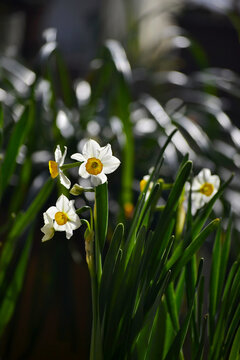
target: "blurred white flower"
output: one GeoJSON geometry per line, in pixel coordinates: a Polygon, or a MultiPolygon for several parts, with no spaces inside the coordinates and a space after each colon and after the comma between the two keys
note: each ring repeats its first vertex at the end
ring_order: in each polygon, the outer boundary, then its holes
{"type": "MultiPolygon", "coordinates": [[[[192,184],[192,213],[194,216],[196,212],[208,202],[209,202],[211,198],[215,195],[219,188],[220,184],[220,178],[216,175],[211,175],[211,171],[209,169],[205,168],[200,171],[200,173],[195,177],[194,178],[192,184]]],[[[190,184],[186,182],[186,188],[185,186],[186,194],[187,195],[188,195],[190,191],[190,184]]]]}
{"type": "Polygon", "coordinates": [[[79,166],[79,175],[84,178],[91,176],[91,180],[94,186],[97,186],[106,182],[107,178],[106,174],[110,174],[116,170],[120,164],[119,159],[112,155],[111,145],[107,144],[105,147],[101,147],[95,140],[89,139],[85,144],[83,148],[82,154],[78,153],[72,154],[71,158],[83,163],[79,166]]]}
{"type": "MultiPolygon", "coordinates": [[[[149,170],[149,174],[145,175],[140,182],[140,191],[143,192],[150,178],[152,171],[153,173],[154,168],[152,166],[149,170]]],[[[149,196],[153,186],[153,182],[151,181],[149,184],[149,185],[146,195],[145,199],[147,200],[149,196]]]]}
{"type": "Polygon", "coordinates": [[[57,231],[66,231],[66,236],[68,240],[73,235],[73,231],[81,226],[81,222],[79,217],[76,213],[74,206],[74,200],[68,200],[66,196],[62,195],[57,199],[56,206],[50,207],[46,212],[44,216],[44,220],[45,224],[40,230],[45,234],[42,241],[48,240],[52,238],[54,234],[54,230],[57,231]]]}
{"type": "Polygon", "coordinates": [[[61,167],[64,163],[67,151],[67,147],[65,145],[64,148],[64,153],[62,154],[59,144],[57,147],[55,151],[55,161],[49,161],[49,169],[51,176],[53,179],[57,177],[59,174],[59,177],[61,184],[65,186],[68,190],[70,188],[71,184],[70,180],[67,177],[63,172],[61,169],[61,167]]]}

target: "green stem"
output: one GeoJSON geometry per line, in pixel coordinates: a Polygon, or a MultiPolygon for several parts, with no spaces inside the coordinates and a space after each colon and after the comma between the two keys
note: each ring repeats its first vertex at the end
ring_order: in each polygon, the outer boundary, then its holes
{"type": "Polygon", "coordinates": [[[91,339],[90,356],[90,360],[102,360],[102,356],[101,337],[99,321],[98,297],[97,280],[97,279],[95,271],[91,271],[90,273],[91,277],[91,281],[92,303],[92,328],[91,339]]]}
{"type": "Polygon", "coordinates": [[[172,189],[172,188],[174,184],[172,183],[166,183],[162,180],[164,179],[160,179],[159,178],[158,183],[162,182],[162,190],[168,190],[172,189]]]}
{"type": "Polygon", "coordinates": [[[81,162],[74,162],[76,163],[65,164],[60,167],[61,170],[68,170],[66,169],[77,167],[81,165],[83,163],[81,162]]]}

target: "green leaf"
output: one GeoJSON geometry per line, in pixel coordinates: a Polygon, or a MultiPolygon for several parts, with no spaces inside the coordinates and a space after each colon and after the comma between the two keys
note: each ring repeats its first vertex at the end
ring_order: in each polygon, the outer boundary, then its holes
{"type": "Polygon", "coordinates": [[[240,358],[240,326],[239,326],[237,331],[232,345],[230,354],[229,356],[229,360],[239,360],[240,358]]]}
{"type": "Polygon", "coordinates": [[[105,183],[100,185],[95,188],[95,194],[96,198],[95,207],[95,214],[96,218],[95,227],[95,232],[99,243],[100,253],[103,250],[106,238],[108,225],[108,186],[107,182],[105,183]]]}
{"type": "Polygon", "coordinates": [[[9,285],[8,285],[6,293],[0,306],[0,336],[2,335],[4,330],[6,326],[10,320],[15,308],[17,300],[22,288],[26,269],[28,262],[29,255],[31,248],[32,241],[33,235],[33,230],[29,234],[25,244],[15,268],[14,274],[9,285]]]}
{"type": "Polygon", "coordinates": [[[218,231],[215,240],[213,250],[212,263],[210,277],[210,283],[209,304],[209,323],[210,337],[211,339],[215,330],[215,322],[217,307],[217,301],[219,282],[219,278],[221,266],[221,243],[220,245],[221,237],[221,229],[219,226],[218,231]]]}
{"type": "Polygon", "coordinates": [[[94,213],[95,225],[94,223],[95,229],[95,248],[96,266],[96,270],[99,284],[102,274],[102,263],[101,256],[105,243],[107,233],[108,223],[108,186],[107,182],[100,185],[95,188],[95,204],[94,213]]]}
{"type": "MultiPolygon", "coordinates": [[[[3,133],[4,121],[4,117],[3,108],[4,107],[0,106],[0,150],[2,146],[3,137],[3,133]]],[[[0,162],[1,164],[1,159],[0,162]]]]}
{"type": "Polygon", "coordinates": [[[119,223],[116,228],[113,235],[104,263],[103,267],[103,271],[101,280],[100,289],[100,294],[99,298],[100,306],[100,313],[101,317],[102,317],[104,313],[104,309],[107,303],[107,298],[110,294],[108,292],[111,284],[115,266],[117,261],[118,253],[119,252],[121,243],[123,239],[124,233],[124,228],[123,224],[119,223]]]}
{"type": "Polygon", "coordinates": [[[153,251],[159,253],[157,254],[162,254],[168,240],[170,238],[173,224],[170,227],[169,224],[170,224],[177,207],[179,199],[180,199],[183,188],[188,178],[192,168],[192,161],[187,161],[183,166],[178,174],[173,187],[171,191],[166,205],[159,220],[156,228],[154,237],[156,245],[153,251]],[[159,245],[159,239],[161,239],[161,243],[159,245]]]}
{"type": "Polygon", "coordinates": [[[201,260],[199,266],[198,270],[197,281],[195,285],[195,288],[192,294],[190,304],[187,315],[172,344],[164,360],[177,360],[182,349],[183,345],[187,332],[190,322],[194,305],[195,295],[195,293],[197,289],[201,275],[203,262],[201,260]]]}
{"type": "Polygon", "coordinates": [[[0,285],[4,277],[5,273],[7,267],[10,262],[13,255],[16,243],[16,239],[20,237],[26,229],[29,226],[43,206],[48,198],[53,188],[54,183],[50,177],[49,179],[42,188],[29,207],[25,213],[20,214],[16,216],[16,219],[14,224],[5,243],[0,259],[0,285]]]}
{"type": "Polygon", "coordinates": [[[182,268],[184,266],[188,263],[192,257],[198,250],[204,242],[210,233],[215,230],[218,226],[220,221],[219,219],[215,219],[202,230],[201,232],[183,252],[179,259],[175,262],[173,266],[171,266],[172,262],[171,257],[169,260],[166,266],[166,270],[172,269],[172,279],[174,279],[182,268]]]}
{"type": "Polygon", "coordinates": [[[9,141],[3,162],[1,166],[0,173],[0,200],[4,191],[7,186],[16,166],[16,160],[20,147],[24,142],[26,138],[29,131],[30,125],[32,121],[32,114],[31,107],[28,106],[24,111],[21,117],[14,127],[9,141]]]}

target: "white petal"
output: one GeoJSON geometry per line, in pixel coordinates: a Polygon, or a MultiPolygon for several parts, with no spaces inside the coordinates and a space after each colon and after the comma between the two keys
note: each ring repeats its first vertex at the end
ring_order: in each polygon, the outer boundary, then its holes
{"type": "Polygon", "coordinates": [[[85,162],[81,164],[79,168],[79,176],[84,177],[82,178],[87,178],[91,175],[86,171],[86,162],[85,162]]]}
{"type": "Polygon", "coordinates": [[[217,175],[213,175],[210,177],[210,181],[209,181],[214,187],[214,189],[218,190],[220,185],[220,179],[217,175]]]}
{"type": "Polygon", "coordinates": [[[205,182],[202,177],[202,175],[200,179],[199,180],[199,176],[197,176],[193,179],[192,184],[192,191],[198,191],[204,183],[205,182]]]}
{"type": "Polygon", "coordinates": [[[55,161],[59,164],[61,160],[62,156],[62,153],[59,145],[57,145],[57,147],[55,151],[55,161]]]}
{"type": "Polygon", "coordinates": [[[112,151],[111,146],[112,145],[108,144],[104,147],[101,147],[99,153],[99,158],[101,161],[105,159],[104,158],[108,159],[109,158],[112,156],[112,151]]]}
{"type": "Polygon", "coordinates": [[[60,211],[67,213],[69,209],[69,202],[68,198],[64,195],[62,194],[58,199],[56,203],[56,206],[59,212],[60,211]]]}
{"type": "Polygon", "coordinates": [[[118,168],[120,164],[120,160],[117,158],[113,156],[112,157],[106,160],[103,159],[102,161],[103,165],[103,170],[105,174],[109,174],[113,172],[118,168]]]}
{"type": "Polygon", "coordinates": [[[76,214],[76,211],[74,205],[74,200],[71,200],[69,203],[69,209],[67,214],[70,220],[72,220],[72,216],[73,218],[76,214]]]}
{"type": "Polygon", "coordinates": [[[83,162],[87,160],[82,154],[78,153],[74,153],[72,156],[71,154],[71,158],[80,162],[83,162]]]}
{"type": "Polygon", "coordinates": [[[150,179],[150,175],[144,175],[143,178],[143,180],[148,181],[150,179]]]}
{"type": "Polygon", "coordinates": [[[102,171],[101,173],[95,176],[91,176],[91,179],[92,183],[95,187],[106,182],[107,181],[107,177],[102,171]]]}
{"type": "Polygon", "coordinates": [[[85,144],[82,152],[84,157],[86,157],[86,159],[93,157],[98,158],[99,153],[100,149],[100,145],[95,141],[91,139],[85,143],[85,144]]]}
{"type": "Polygon", "coordinates": [[[203,205],[204,207],[205,201],[205,196],[203,194],[199,193],[192,193],[192,203],[194,207],[198,209],[202,207],[203,205]]]}
{"type": "Polygon", "coordinates": [[[45,224],[41,229],[41,230],[44,234],[43,239],[42,237],[42,242],[49,240],[54,236],[54,230],[53,226],[49,224],[45,224]]]}
{"type": "Polygon", "coordinates": [[[192,215],[194,216],[199,208],[195,207],[194,203],[193,202],[191,209],[192,215]]]}
{"type": "Polygon", "coordinates": [[[209,178],[211,177],[211,173],[210,169],[205,168],[201,170],[197,177],[198,178],[200,183],[202,184],[206,182],[209,182],[209,178]]]}
{"type": "Polygon", "coordinates": [[[59,162],[59,166],[62,166],[64,163],[67,152],[67,148],[68,147],[64,146],[64,152],[59,162]]]}
{"type": "Polygon", "coordinates": [[[43,215],[44,220],[44,224],[53,224],[53,221],[49,214],[46,212],[44,212],[43,215]]]}
{"type": "Polygon", "coordinates": [[[55,219],[55,215],[59,210],[58,211],[57,207],[53,206],[49,208],[46,212],[47,216],[48,214],[51,219],[55,219]]]}
{"type": "Polygon", "coordinates": [[[70,188],[71,184],[70,180],[69,180],[65,174],[61,171],[59,173],[60,183],[68,189],[70,188]]]}
{"type": "Polygon", "coordinates": [[[81,222],[79,217],[76,213],[73,217],[72,215],[70,219],[70,224],[72,224],[72,229],[74,229],[74,230],[79,228],[81,226],[81,222]]]}
{"type": "Polygon", "coordinates": [[[58,223],[56,221],[54,224],[54,229],[57,231],[65,231],[66,229],[66,225],[67,223],[63,225],[56,224],[58,223]]]}
{"type": "Polygon", "coordinates": [[[66,225],[66,230],[65,228],[66,232],[66,236],[68,240],[69,239],[71,238],[73,234],[73,230],[71,224],[72,223],[67,222],[66,225]]]}

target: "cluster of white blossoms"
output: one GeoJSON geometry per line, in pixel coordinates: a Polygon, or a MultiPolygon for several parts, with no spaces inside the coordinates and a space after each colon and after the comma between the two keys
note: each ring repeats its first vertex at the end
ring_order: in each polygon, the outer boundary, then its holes
{"type": "MultiPolygon", "coordinates": [[[[186,200],[187,200],[191,190],[192,211],[192,215],[195,215],[198,210],[211,200],[218,190],[220,185],[220,178],[216,175],[211,175],[211,170],[205,168],[200,171],[200,173],[192,180],[192,187],[189,182],[186,183],[185,190],[186,200]]],[[[145,188],[151,176],[146,174],[140,182],[140,189],[142,192],[145,188]]],[[[151,181],[146,195],[146,199],[149,197],[153,184],[151,181]]],[[[187,201],[184,203],[187,204],[187,201]]],[[[151,173],[152,169],[150,172],[151,173]]]]}
{"type": "MultiPolygon", "coordinates": [[[[79,172],[79,176],[86,179],[86,178],[91,177],[92,186],[97,186],[106,182],[108,180],[106,175],[115,171],[119,167],[120,163],[119,159],[112,155],[111,144],[102,147],[94,140],[90,139],[85,144],[81,153],[76,153],[71,156],[71,158],[80,162],[79,172]]],[[[72,235],[74,230],[80,227],[81,223],[79,216],[77,215],[73,200],[68,200],[67,196],[61,195],[58,199],[55,206],[50,207],[43,215],[44,221],[44,226],[40,229],[44,234],[42,241],[50,240],[54,235],[55,231],[66,231],[66,236],[68,240],[72,235]]],[[[63,171],[65,158],[67,153],[67,148],[64,146],[64,153],[62,153],[59,144],[55,151],[55,161],[49,161],[49,169],[51,176],[53,179],[59,176],[60,181],[68,190],[72,184],[63,171]]]]}
{"type": "Polygon", "coordinates": [[[203,207],[206,203],[210,201],[213,196],[215,195],[219,188],[220,184],[220,178],[216,175],[211,175],[211,171],[209,169],[205,168],[200,171],[200,173],[193,179],[192,183],[192,187],[187,181],[185,189],[187,197],[188,197],[191,187],[192,197],[191,195],[192,205],[192,214],[195,215],[197,211],[198,210],[203,207]]]}

